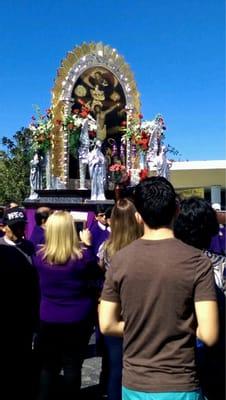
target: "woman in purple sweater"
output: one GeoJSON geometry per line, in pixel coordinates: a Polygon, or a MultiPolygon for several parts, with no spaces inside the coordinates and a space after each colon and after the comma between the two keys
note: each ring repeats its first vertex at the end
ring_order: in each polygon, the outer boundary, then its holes
{"type": "Polygon", "coordinates": [[[49,400],[55,389],[55,382],[62,368],[64,372],[64,399],[66,400],[78,398],[81,382],[81,369],[84,356],[93,327],[96,309],[96,297],[91,285],[95,275],[95,259],[91,247],[91,233],[87,230],[80,232],[80,238],[86,247],[81,247],[77,236],[72,217],[67,211],[56,211],[47,219],[45,235],[47,240],[35,258],[34,262],[39,274],[41,295],[40,314],[40,333],[38,339],[38,344],[41,360],[41,372],[39,400],[49,400]]]}

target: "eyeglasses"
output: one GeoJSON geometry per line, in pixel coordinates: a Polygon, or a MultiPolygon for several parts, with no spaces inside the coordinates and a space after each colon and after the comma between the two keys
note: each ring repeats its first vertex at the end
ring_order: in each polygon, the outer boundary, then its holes
{"type": "Polygon", "coordinates": [[[103,213],[98,213],[97,216],[98,217],[106,218],[105,214],[103,213]]]}

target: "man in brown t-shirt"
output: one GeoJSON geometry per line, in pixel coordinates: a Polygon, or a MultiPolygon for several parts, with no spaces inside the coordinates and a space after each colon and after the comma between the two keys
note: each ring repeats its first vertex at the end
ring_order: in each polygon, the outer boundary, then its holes
{"type": "Polygon", "coordinates": [[[195,362],[195,344],[196,334],[206,345],[212,345],[216,342],[218,334],[218,318],[216,298],[213,275],[210,261],[198,250],[181,242],[174,237],[172,225],[177,209],[176,194],[172,186],[164,177],[152,177],[140,183],[136,188],[134,199],[137,210],[137,219],[144,224],[144,235],[116,254],[107,273],[100,306],[100,326],[103,333],[109,335],[123,335],[124,341],[123,370],[123,399],[136,399],[139,394],[139,399],[147,399],[147,393],[151,393],[153,399],[165,399],[164,394],[172,395],[174,400],[180,400],[185,393],[188,399],[202,399],[199,389],[199,382],[197,376],[195,362]]]}

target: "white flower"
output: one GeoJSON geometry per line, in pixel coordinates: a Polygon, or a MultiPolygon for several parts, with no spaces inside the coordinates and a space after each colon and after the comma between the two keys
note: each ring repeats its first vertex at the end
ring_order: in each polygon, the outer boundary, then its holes
{"type": "Polygon", "coordinates": [[[97,125],[95,120],[91,121],[93,120],[89,120],[88,124],[89,130],[90,131],[96,131],[97,129],[97,125]]]}
{"type": "Polygon", "coordinates": [[[32,124],[29,124],[28,128],[33,132],[34,132],[38,129],[33,125],[35,124],[30,123],[32,124]]]}

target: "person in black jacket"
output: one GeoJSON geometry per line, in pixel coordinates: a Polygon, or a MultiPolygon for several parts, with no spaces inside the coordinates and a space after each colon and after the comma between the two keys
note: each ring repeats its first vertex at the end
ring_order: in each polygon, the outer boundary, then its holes
{"type": "Polygon", "coordinates": [[[0,311],[1,319],[0,342],[1,368],[0,391],[0,398],[7,400],[15,398],[21,398],[28,400],[32,399],[31,383],[32,359],[32,338],[38,324],[39,294],[39,286],[36,271],[27,258],[16,246],[4,245],[0,245],[0,311]]]}

